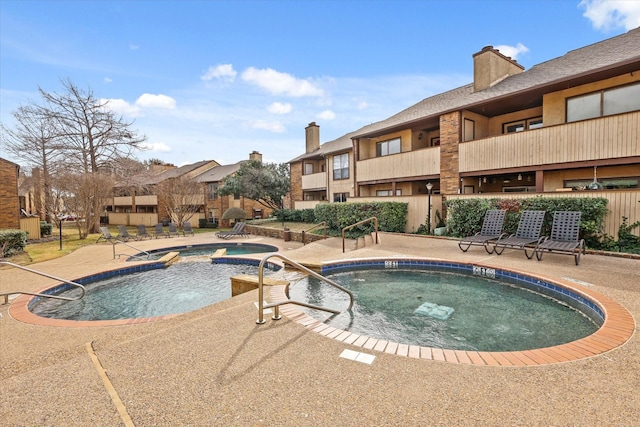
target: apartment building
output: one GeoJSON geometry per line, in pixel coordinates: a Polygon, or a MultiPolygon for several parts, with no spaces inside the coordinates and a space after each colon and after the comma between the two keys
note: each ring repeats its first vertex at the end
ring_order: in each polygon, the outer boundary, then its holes
{"type": "Polygon", "coordinates": [[[292,196],[296,208],[310,207],[317,203],[379,199],[384,197],[408,201],[410,210],[419,211],[413,220],[409,219],[408,232],[424,220],[423,201],[414,198],[427,194],[427,183],[431,183],[437,209],[443,198],[465,195],[525,193],[627,191],[632,193],[621,212],[637,219],[637,197],[640,180],[640,27],[622,35],[571,51],[563,56],[534,66],[529,70],[489,45],[473,55],[474,82],[428,98],[384,120],[364,127],[335,140],[320,144],[318,124],[312,122],[306,129],[306,152],[290,161],[292,196]]]}

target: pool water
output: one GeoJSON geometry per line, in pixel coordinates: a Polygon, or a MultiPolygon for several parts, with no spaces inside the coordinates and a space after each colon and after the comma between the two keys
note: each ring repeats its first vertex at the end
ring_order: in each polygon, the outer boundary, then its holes
{"type": "MultiPolygon", "coordinates": [[[[599,328],[591,319],[565,304],[522,288],[479,277],[449,273],[409,270],[365,270],[333,274],[327,276],[353,292],[355,301],[352,313],[344,312],[326,320],[331,326],[359,334],[400,343],[457,350],[492,351],[514,351],[552,346],[576,340],[592,334],[599,328]]],[[[330,308],[343,309],[348,306],[348,297],[344,293],[309,277],[291,286],[289,292],[290,298],[330,308]]],[[[327,313],[304,308],[309,315],[325,320],[327,313]]]]}
{"type": "MultiPolygon", "coordinates": [[[[241,274],[250,274],[257,275],[258,267],[253,265],[215,264],[208,262],[179,262],[163,268],[119,276],[87,284],[87,292],[82,300],[66,301],[42,298],[30,308],[33,313],[45,317],[74,320],[107,320],[150,317],[189,312],[232,297],[230,277],[241,274]]],[[[72,296],[80,291],[74,289],[64,293],[65,296],[72,296]]]]}

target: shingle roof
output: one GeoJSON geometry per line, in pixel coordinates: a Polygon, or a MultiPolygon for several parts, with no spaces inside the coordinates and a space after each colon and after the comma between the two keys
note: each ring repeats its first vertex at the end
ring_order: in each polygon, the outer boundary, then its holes
{"type": "Polygon", "coordinates": [[[198,182],[219,182],[228,176],[231,175],[239,170],[241,166],[247,160],[243,160],[235,164],[227,165],[223,165],[215,167],[197,176],[195,179],[198,182]]]}
{"type": "Polygon", "coordinates": [[[536,65],[524,72],[508,77],[492,87],[475,92],[473,83],[427,98],[388,118],[364,127],[332,141],[322,144],[318,150],[296,157],[291,162],[352,148],[351,138],[361,136],[405,123],[408,123],[447,112],[461,109],[504,96],[570,79],[582,74],[593,73],[619,64],[640,62],[640,27],[618,36],[571,51],[560,57],[536,65]]]}

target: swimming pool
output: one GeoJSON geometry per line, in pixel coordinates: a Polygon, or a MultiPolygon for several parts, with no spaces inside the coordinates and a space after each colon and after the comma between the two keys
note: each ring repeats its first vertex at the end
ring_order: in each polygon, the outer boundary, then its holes
{"type": "MultiPolygon", "coordinates": [[[[189,312],[232,297],[230,277],[242,274],[257,274],[258,261],[242,259],[225,258],[221,263],[193,259],[175,263],[165,268],[163,264],[152,264],[145,268],[141,266],[96,275],[76,280],[86,286],[86,294],[82,299],[75,301],[66,301],[44,298],[36,298],[29,304],[29,310],[38,316],[58,319],[91,321],[156,317],[189,312]]],[[[47,290],[47,292],[71,297],[78,291],[65,284],[47,290]]],[[[269,264],[268,268],[277,270],[277,266],[269,264]]]]}
{"type": "MultiPolygon", "coordinates": [[[[312,310],[301,310],[337,329],[378,339],[419,346],[472,351],[512,351],[554,346],[577,340],[595,333],[604,321],[604,312],[593,302],[579,294],[538,279],[483,267],[462,264],[419,261],[386,260],[366,262],[360,261],[324,266],[323,274],[352,291],[355,295],[353,311],[331,316],[312,310]]],[[[311,278],[292,285],[288,291],[291,298],[317,305],[338,309],[348,306],[348,296],[311,278]]]]}

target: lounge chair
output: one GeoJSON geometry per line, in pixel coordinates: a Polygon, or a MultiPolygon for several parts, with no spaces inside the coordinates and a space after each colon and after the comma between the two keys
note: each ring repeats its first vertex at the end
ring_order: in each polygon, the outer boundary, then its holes
{"type": "Polygon", "coordinates": [[[501,255],[505,248],[522,249],[529,260],[533,257],[538,246],[546,238],[540,236],[540,234],[546,211],[523,211],[516,233],[505,238],[501,238],[496,241],[494,247],[496,255],[501,255]],[[531,254],[528,253],[531,248],[531,254]]]}
{"type": "Polygon", "coordinates": [[[502,231],[505,215],[505,210],[488,210],[485,214],[482,226],[481,231],[474,235],[463,238],[458,242],[459,247],[464,253],[472,246],[484,246],[487,253],[491,254],[494,250],[494,246],[490,246],[490,242],[498,239],[506,235],[502,231]]]}
{"type": "Polygon", "coordinates": [[[183,236],[187,236],[185,235],[190,234],[193,236],[194,236],[194,232],[190,223],[191,222],[185,222],[183,225],[183,236]]]}
{"type": "Polygon", "coordinates": [[[179,236],[179,231],[178,233],[177,227],[175,223],[169,223],[168,230],[168,236],[170,237],[176,235],[174,236],[179,236]]]}
{"type": "Polygon", "coordinates": [[[138,230],[136,236],[135,235],[136,240],[142,240],[145,238],[151,238],[152,236],[148,233],[145,224],[141,224],[137,226],[138,230]]]}
{"type": "Polygon", "coordinates": [[[216,236],[225,240],[235,236],[239,236],[248,237],[248,234],[244,230],[246,223],[242,222],[236,222],[231,230],[224,232],[220,232],[216,233],[216,236]]]}
{"type": "Polygon", "coordinates": [[[101,235],[96,242],[97,243],[102,239],[111,243],[115,243],[117,238],[112,235],[107,227],[100,227],[101,235]]]}
{"type": "Polygon", "coordinates": [[[574,256],[576,265],[579,265],[581,253],[585,254],[584,239],[579,239],[579,231],[581,211],[558,211],[553,213],[553,223],[550,237],[540,244],[535,251],[538,261],[542,260],[543,253],[546,252],[570,255],[574,256]]]}
{"type": "Polygon", "coordinates": [[[130,235],[125,225],[119,225],[118,227],[119,233],[117,237],[116,235],[116,240],[123,241],[121,242],[126,242],[129,240],[133,240],[134,236],[130,235]]]}
{"type": "Polygon", "coordinates": [[[154,227],[154,237],[157,238],[160,236],[169,237],[169,233],[164,230],[162,223],[157,223],[154,227]]]}

